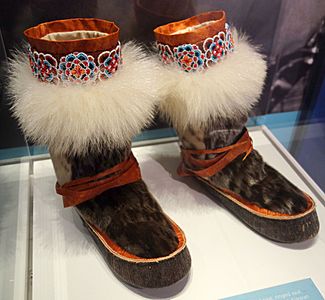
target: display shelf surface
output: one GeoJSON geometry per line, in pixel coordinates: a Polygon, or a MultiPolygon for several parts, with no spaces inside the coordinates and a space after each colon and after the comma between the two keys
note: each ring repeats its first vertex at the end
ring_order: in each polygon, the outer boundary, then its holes
{"type": "Polygon", "coordinates": [[[28,266],[29,210],[29,162],[19,163],[20,164],[4,165],[0,166],[0,299],[9,300],[22,300],[26,299],[28,266]]]}
{"type": "MultiPolygon", "coordinates": [[[[263,238],[246,227],[227,211],[216,203],[193,178],[181,178],[177,176],[176,169],[179,162],[179,148],[177,142],[138,147],[134,147],[133,151],[140,164],[144,180],[167,214],[179,224],[186,234],[192,258],[192,268],[188,278],[170,287],[161,289],[135,289],[119,281],[111,272],[76,213],[72,208],[63,209],[61,197],[56,194],[54,188],[56,180],[50,159],[34,162],[33,189],[34,204],[33,220],[33,300],[72,300],[143,299],[143,297],[151,299],[217,299],[309,277],[313,280],[324,296],[325,294],[325,234],[321,227],[318,237],[313,240],[298,244],[286,245],[273,242],[263,238]]],[[[263,155],[264,159],[299,187],[314,197],[321,224],[325,219],[325,208],[322,203],[322,193],[313,188],[313,182],[298,172],[299,166],[293,167],[293,161],[289,154],[280,149],[266,130],[253,130],[251,134],[255,148],[263,155]]]]}

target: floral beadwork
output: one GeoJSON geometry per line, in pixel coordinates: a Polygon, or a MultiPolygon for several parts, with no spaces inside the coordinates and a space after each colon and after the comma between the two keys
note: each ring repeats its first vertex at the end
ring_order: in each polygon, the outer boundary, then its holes
{"type": "Polygon", "coordinates": [[[219,34],[211,38],[206,39],[203,44],[203,48],[205,52],[206,56],[206,65],[208,66],[210,62],[217,62],[221,60],[225,55],[226,51],[224,39],[225,38],[224,34],[219,34]]]}
{"type": "Polygon", "coordinates": [[[61,57],[59,67],[59,76],[62,81],[67,81],[79,83],[82,83],[93,80],[96,80],[98,73],[98,68],[95,63],[93,57],[82,52],[75,52],[67,55],[63,57],[61,57]]]}
{"type": "Polygon", "coordinates": [[[158,50],[159,55],[161,58],[162,62],[165,62],[163,63],[168,64],[174,61],[174,55],[169,46],[163,44],[157,43],[156,46],[158,50]]]}
{"type": "Polygon", "coordinates": [[[43,82],[55,83],[62,82],[84,83],[93,82],[96,80],[103,80],[109,78],[117,71],[118,67],[122,60],[121,53],[121,46],[119,41],[117,47],[110,51],[105,51],[99,54],[96,62],[94,57],[83,52],[78,52],[70,53],[60,58],[58,63],[55,57],[49,54],[40,53],[36,51],[32,51],[30,47],[29,48],[28,54],[30,66],[32,70],[33,75],[43,82]]]}
{"type": "Polygon", "coordinates": [[[106,79],[110,77],[117,71],[121,58],[120,43],[119,43],[116,49],[115,49],[111,51],[107,51],[103,52],[98,56],[99,70],[100,73],[98,78],[101,80],[106,79]]]}
{"type": "Polygon", "coordinates": [[[211,38],[207,38],[204,42],[203,44],[203,48],[206,54],[206,59],[205,63],[207,67],[208,66],[212,63],[217,62],[224,58],[227,52],[226,43],[225,45],[226,38],[226,34],[223,32],[219,32],[218,34],[211,38]]]}
{"type": "Polygon", "coordinates": [[[169,45],[158,43],[156,44],[160,58],[165,64],[176,62],[179,67],[186,72],[190,72],[199,70],[203,70],[204,67],[210,67],[213,63],[220,62],[226,55],[234,50],[234,42],[230,28],[230,27],[227,23],[225,26],[225,32],[223,31],[218,32],[215,36],[207,38],[203,41],[202,50],[195,44],[186,44],[178,46],[173,48],[172,52],[169,45]]]}
{"type": "Polygon", "coordinates": [[[188,72],[197,70],[203,67],[204,60],[204,56],[201,51],[197,45],[185,44],[174,48],[173,50],[175,59],[180,67],[185,71],[188,72]]]}
{"type": "Polygon", "coordinates": [[[38,53],[36,51],[32,52],[30,46],[28,49],[28,55],[30,66],[32,70],[33,75],[36,77],[38,77],[38,70],[36,61],[38,56],[38,53]]]}
{"type": "Polygon", "coordinates": [[[38,53],[37,51],[31,52],[31,50],[29,50],[29,59],[33,74],[36,77],[41,81],[47,82],[51,82],[56,83],[58,80],[57,62],[56,60],[52,55],[48,54],[38,53]]]}
{"type": "Polygon", "coordinates": [[[230,28],[230,26],[226,23],[225,27],[226,29],[226,34],[225,45],[226,49],[228,52],[232,52],[234,49],[234,42],[232,34],[230,28]]]}

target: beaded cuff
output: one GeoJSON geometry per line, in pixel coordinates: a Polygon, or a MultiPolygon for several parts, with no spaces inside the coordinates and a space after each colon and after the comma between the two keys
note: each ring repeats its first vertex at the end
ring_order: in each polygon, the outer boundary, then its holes
{"type": "Polygon", "coordinates": [[[225,27],[225,31],[219,31],[215,36],[206,38],[201,44],[184,44],[171,48],[169,45],[156,42],[156,46],[158,50],[161,61],[166,64],[175,63],[183,70],[187,72],[199,71],[220,61],[229,53],[234,51],[234,41],[230,27],[226,22],[225,27]]]}
{"type": "Polygon", "coordinates": [[[121,46],[119,41],[117,45],[112,51],[104,51],[99,54],[96,61],[94,57],[83,52],[76,52],[70,53],[61,57],[58,61],[53,55],[34,51],[29,46],[29,60],[33,75],[41,81],[44,82],[58,84],[59,82],[68,83],[68,82],[73,83],[83,84],[96,81],[97,80],[105,80],[111,77],[115,73],[122,62],[121,53],[121,46]]]}

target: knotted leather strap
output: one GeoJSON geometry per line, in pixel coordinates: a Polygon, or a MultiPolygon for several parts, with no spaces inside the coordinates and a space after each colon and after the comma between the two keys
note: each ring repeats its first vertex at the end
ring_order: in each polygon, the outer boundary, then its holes
{"type": "Polygon", "coordinates": [[[61,186],[57,182],[56,187],[57,193],[63,196],[64,207],[74,206],[94,198],[109,189],[135,182],[141,179],[141,173],[137,162],[132,153],[131,154],[128,159],[94,176],[81,178],[79,179],[73,180],[61,186]]]}
{"type": "Polygon", "coordinates": [[[193,175],[201,177],[209,177],[215,174],[220,171],[232,161],[243,153],[247,153],[243,159],[244,161],[253,149],[252,141],[249,135],[247,129],[240,139],[234,144],[226,147],[209,150],[190,150],[181,148],[182,162],[178,169],[178,174],[181,176],[189,176],[193,175]],[[193,156],[205,155],[209,155],[214,153],[215,157],[211,159],[201,159],[193,156]],[[196,169],[191,169],[189,166],[192,166],[196,169]]]}

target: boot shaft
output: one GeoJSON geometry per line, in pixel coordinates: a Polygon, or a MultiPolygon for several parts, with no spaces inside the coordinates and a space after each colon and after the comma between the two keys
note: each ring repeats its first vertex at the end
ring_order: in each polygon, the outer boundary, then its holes
{"type": "Polygon", "coordinates": [[[199,149],[199,150],[220,148],[228,146],[236,142],[236,141],[242,134],[246,124],[247,120],[247,115],[239,114],[237,118],[227,119],[229,118],[222,118],[216,119],[207,123],[203,128],[199,128],[187,127],[183,132],[178,134],[180,138],[181,145],[186,149],[199,149]]]}
{"type": "Polygon", "coordinates": [[[134,43],[128,43],[122,47],[119,42],[119,28],[112,22],[96,19],[69,19],[43,23],[26,30],[25,35],[29,43],[28,51],[16,53],[9,66],[10,76],[8,92],[13,96],[12,110],[27,138],[31,141],[48,147],[55,161],[68,158],[74,161],[89,156],[95,159],[100,153],[104,153],[103,159],[109,158],[114,151],[121,152],[130,147],[131,139],[152,121],[157,100],[157,82],[158,72],[155,61],[148,57],[141,46],[134,43]],[[121,57],[123,52],[123,65],[121,57]]]}
{"type": "Polygon", "coordinates": [[[130,156],[131,152],[131,145],[122,149],[103,149],[99,152],[100,151],[93,151],[81,156],[77,155],[70,156],[49,151],[51,156],[52,161],[57,179],[58,184],[62,186],[62,185],[73,180],[85,177],[94,176],[99,173],[111,168],[116,165],[126,160],[130,156]]]}
{"type": "Polygon", "coordinates": [[[266,74],[266,64],[262,55],[250,44],[245,36],[237,33],[236,29],[226,24],[226,14],[222,11],[216,11],[197,15],[191,18],[158,27],[154,31],[157,40],[158,56],[162,62],[160,75],[163,87],[160,92],[161,100],[160,109],[175,128],[181,137],[185,135],[190,137],[189,131],[199,132],[201,140],[218,145],[225,145],[230,143],[233,138],[232,130],[241,132],[249,113],[261,94],[266,74]],[[217,136],[223,136],[218,142],[217,136]]]}

